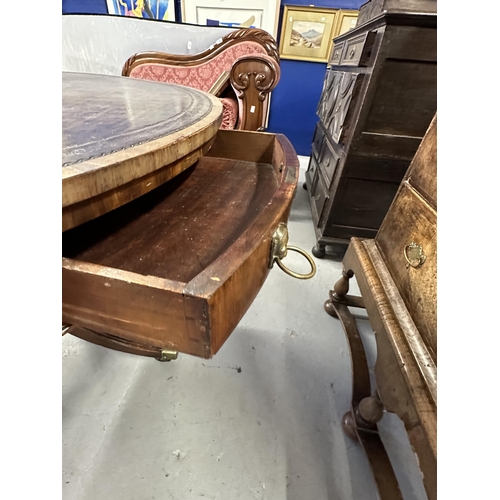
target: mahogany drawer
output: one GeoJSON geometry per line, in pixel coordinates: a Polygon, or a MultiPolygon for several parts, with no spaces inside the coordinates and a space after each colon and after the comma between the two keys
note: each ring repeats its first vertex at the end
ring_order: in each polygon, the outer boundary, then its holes
{"type": "Polygon", "coordinates": [[[313,184],[313,187],[311,191],[311,198],[317,214],[317,226],[320,226],[322,213],[326,203],[328,199],[328,189],[324,186],[324,182],[322,179],[322,175],[320,175],[318,170],[316,174],[316,179],[313,184]]]}
{"type": "Polygon", "coordinates": [[[327,187],[329,187],[332,181],[339,162],[339,157],[328,140],[326,138],[323,142],[318,161],[320,170],[322,173],[325,179],[327,187]]]}
{"type": "Polygon", "coordinates": [[[392,276],[415,323],[431,353],[435,357],[437,353],[437,321],[436,298],[437,268],[437,212],[407,183],[403,182],[399,191],[379,230],[377,237],[377,243],[386,263],[388,269],[392,276]]]}
{"type": "Polygon", "coordinates": [[[345,43],[345,41],[342,42],[338,43],[334,43],[329,61],[330,66],[331,65],[339,65],[341,60],[342,53],[344,49],[345,43]]]}
{"type": "Polygon", "coordinates": [[[347,40],[346,40],[340,60],[339,64],[345,66],[367,66],[370,58],[372,49],[376,34],[375,32],[366,32],[347,40]]]}
{"type": "Polygon", "coordinates": [[[102,216],[63,233],[62,270],[63,322],[75,326],[75,336],[81,330],[92,333],[102,345],[118,344],[128,352],[160,353],[166,349],[208,358],[214,355],[233,331],[262,286],[269,272],[272,236],[279,224],[287,221],[298,178],[298,159],[289,141],[282,135],[253,132],[220,130],[210,151],[192,167],[150,192],[102,216]]]}

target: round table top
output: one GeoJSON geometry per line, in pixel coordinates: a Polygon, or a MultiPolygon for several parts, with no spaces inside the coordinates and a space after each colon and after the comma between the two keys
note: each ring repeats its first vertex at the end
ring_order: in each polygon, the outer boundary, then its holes
{"type": "MultiPolygon", "coordinates": [[[[82,73],[62,73],[62,158],[63,208],[95,197],[164,168],[195,151],[211,140],[217,132],[221,122],[222,106],[219,100],[212,95],[188,87],[123,77],[82,73]]],[[[199,158],[194,157],[191,164],[199,158]]]]}

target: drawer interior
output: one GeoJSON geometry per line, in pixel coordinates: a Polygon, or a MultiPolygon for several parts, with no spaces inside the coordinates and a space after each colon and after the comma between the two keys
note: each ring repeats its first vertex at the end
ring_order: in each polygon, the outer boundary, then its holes
{"type": "Polygon", "coordinates": [[[96,219],[63,233],[62,238],[62,252],[64,257],[112,268],[124,270],[147,276],[154,276],[184,283],[188,282],[213,262],[248,228],[271,200],[278,186],[278,176],[273,164],[206,156],[175,178],[141,197],[96,219]]]}

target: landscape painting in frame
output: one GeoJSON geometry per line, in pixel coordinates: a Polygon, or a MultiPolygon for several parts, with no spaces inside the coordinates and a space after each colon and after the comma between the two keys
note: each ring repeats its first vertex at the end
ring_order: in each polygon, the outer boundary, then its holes
{"type": "Polygon", "coordinates": [[[332,43],[332,36],[336,22],[337,16],[339,11],[335,9],[325,9],[306,7],[285,6],[282,29],[280,44],[280,56],[285,59],[291,59],[322,62],[327,62],[329,53],[332,43]]]}
{"type": "Polygon", "coordinates": [[[135,17],[171,21],[175,22],[175,0],[107,0],[108,13],[112,14],[135,17]]]}

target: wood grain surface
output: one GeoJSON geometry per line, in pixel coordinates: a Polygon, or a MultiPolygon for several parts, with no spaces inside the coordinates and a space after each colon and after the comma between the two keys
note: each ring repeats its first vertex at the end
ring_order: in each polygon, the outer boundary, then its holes
{"type": "Polygon", "coordinates": [[[436,188],[437,118],[434,117],[388,212],[375,238],[367,240],[352,238],[342,264],[346,272],[354,272],[376,338],[377,348],[377,358],[375,369],[377,388],[383,404],[387,411],[396,413],[404,423],[412,446],[417,456],[428,498],[433,500],[437,498],[437,210],[436,188]],[[425,256],[425,260],[417,252],[418,258],[405,258],[405,248],[412,243],[420,246],[425,256]]]}
{"type": "Polygon", "coordinates": [[[396,300],[398,291],[390,276],[374,240],[361,240],[353,237],[343,260],[344,269],[353,270],[361,292],[377,342],[377,359],[375,369],[377,387],[386,410],[397,414],[404,423],[411,443],[417,455],[424,478],[424,485],[430,500],[436,500],[437,438],[437,371],[436,366],[417,330],[412,323],[411,317],[402,300],[396,300]]]}
{"type": "Polygon", "coordinates": [[[280,222],[286,222],[297,183],[299,163],[293,148],[285,137],[272,134],[231,131],[220,131],[210,154],[199,160],[197,164],[148,194],[93,221],[88,222],[63,234],[63,317],[66,322],[101,333],[103,345],[109,345],[121,338],[126,345],[143,346],[144,351],[167,348],[207,358],[213,356],[232,332],[252,302],[269,273],[269,259],[272,234],[280,222]],[[247,152],[252,161],[246,161],[247,152]]]}

